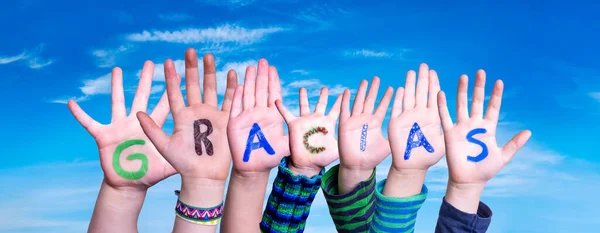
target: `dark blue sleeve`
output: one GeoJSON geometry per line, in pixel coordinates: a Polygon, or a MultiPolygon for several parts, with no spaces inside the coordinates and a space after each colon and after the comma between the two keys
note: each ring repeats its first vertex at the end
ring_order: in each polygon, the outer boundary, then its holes
{"type": "Polygon", "coordinates": [[[482,233],[486,232],[491,222],[492,212],[488,206],[482,202],[479,203],[477,214],[472,214],[463,212],[457,209],[449,203],[444,198],[439,213],[437,224],[435,231],[437,233],[482,233]]]}

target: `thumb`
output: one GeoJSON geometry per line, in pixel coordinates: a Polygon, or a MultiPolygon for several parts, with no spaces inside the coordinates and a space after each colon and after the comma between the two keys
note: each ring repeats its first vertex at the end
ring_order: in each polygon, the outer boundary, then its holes
{"type": "Polygon", "coordinates": [[[158,151],[159,151],[161,155],[166,151],[169,140],[169,136],[164,133],[161,128],[157,125],[153,119],[148,116],[145,112],[139,111],[136,115],[144,132],[153,144],[158,151]]]}
{"type": "Polygon", "coordinates": [[[506,164],[507,163],[508,163],[520,148],[527,142],[530,137],[532,133],[528,130],[523,130],[525,131],[522,131],[516,135],[508,142],[502,147],[502,156],[506,164]]]}

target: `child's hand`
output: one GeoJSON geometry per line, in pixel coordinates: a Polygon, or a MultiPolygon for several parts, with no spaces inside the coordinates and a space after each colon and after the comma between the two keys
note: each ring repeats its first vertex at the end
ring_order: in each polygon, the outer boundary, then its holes
{"type": "Polygon", "coordinates": [[[496,144],[496,129],[502,98],[503,84],[501,80],[496,80],[485,117],[483,115],[484,92],[486,76],[484,70],[478,70],[476,77],[470,118],[467,107],[467,97],[468,79],[466,75],[460,76],[457,98],[457,122],[454,126],[448,111],[445,94],[441,91],[438,95],[439,112],[444,132],[446,146],[447,160],[449,168],[449,181],[445,199],[458,209],[470,213],[476,213],[481,193],[487,181],[493,177],[511,160],[513,156],[527,141],[532,134],[528,129],[519,133],[500,149],[496,144]]]}
{"type": "Polygon", "coordinates": [[[258,65],[258,77],[254,66],[249,66],[246,71],[244,86],[239,85],[235,91],[227,132],[229,142],[233,157],[234,170],[241,172],[267,172],[278,165],[283,157],[289,155],[289,150],[288,137],[284,134],[283,119],[277,110],[275,104],[275,100],[282,98],[280,81],[275,67],[269,67],[267,60],[261,59],[258,65]]]}
{"type": "Polygon", "coordinates": [[[387,140],[383,136],[381,128],[385,116],[394,90],[389,86],[373,115],[374,105],[377,97],[380,81],[378,77],[374,77],[368,94],[365,98],[368,83],[365,79],[361,82],[351,112],[349,107],[350,97],[350,93],[347,89],[343,94],[339,128],[340,171],[340,189],[341,193],[345,193],[353,189],[356,184],[367,179],[372,173],[374,168],[386,158],[390,153],[390,146],[387,140]]]}
{"type": "MultiPolygon", "coordinates": [[[[144,133],[137,118],[133,114],[127,115],[124,100],[124,94],[122,82],[122,72],[119,67],[112,70],[112,119],[110,124],[102,125],[86,114],[75,101],[69,100],[68,105],[69,109],[77,120],[95,139],[99,150],[101,167],[104,172],[104,182],[112,188],[133,188],[145,191],[149,187],[166,178],[176,173],[175,169],[162,157],[144,133]]],[[[148,60],[144,65],[137,90],[131,108],[131,112],[146,111],[149,96],[153,78],[154,64],[148,60]]],[[[165,122],[169,111],[166,95],[164,93],[149,119],[160,126],[165,122]]]]}
{"type": "Polygon", "coordinates": [[[395,96],[388,128],[388,133],[393,157],[393,161],[384,190],[384,195],[406,197],[420,193],[427,170],[441,159],[445,153],[444,143],[438,111],[436,96],[440,89],[439,81],[436,72],[428,69],[427,64],[421,64],[415,93],[416,74],[412,70],[407,73],[405,89],[399,88],[395,96]]]}
{"type": "Polygon", "coordinates": [[[325,116],[325,111],[327,107],[328,94],[328,90],[325,86],[321,91],[320,97],[316,106],[314,113],[310,114],[307,92],[305,88],[300,88],[300,117],[295,117],[283,104],[280,99],[276,101],[277,108],[288,124],[290,142],[291,158],[290,168],[293,172],[305,175],[311,177],[319,173],[323,167],[328,165],[337,159],[339,155],[337,141],[335,135],[335,127],[339,113],[341,102],[341,94],[336,100],[328,116],[325,116]]]}
{"type": "Polygon", "coordinates": [[[227,81],[227,89],[222,109],[218,109],[217,100],[215,63],[212,55],[208,54],[204,57],[204,101],[201,96],[198,73],[198,60],[194,49],[189,49],[186,53],[186,92],[188,105],[186,108],[180,85],[181,79],[175,69],[173,61],[168,59],[164,64],[166,83],[169,103],[175,124],[172,136],[167,136],[145,113],[139,112],[138,117],[145,132],[168,162],[181,174],[182,180],[181,199],[194,202],[188,204],[199,206],[214,206],[222,201],[224,184],[228,175],[231,159],[226,133],[231,97],[237,83],[235,72],[229,71],[227,81]],[[199,200],[197,191],[201,187],[209,187],[201,190],[212,190],[204,194],[203,199],[199,200]]]}

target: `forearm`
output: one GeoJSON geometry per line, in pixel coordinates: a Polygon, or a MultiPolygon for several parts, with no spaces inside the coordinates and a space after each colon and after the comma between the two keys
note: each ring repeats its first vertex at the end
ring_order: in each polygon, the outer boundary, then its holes
{"type": "MultiPolygon", "coordinates": [[[[179,196],[179,200],[187,205],[195,207],[208,208],[217,206],[223,202],[224,186],[225,181],[219,181],[203,179],[195,179],[182,177],[182,184],[179,196]]],[[[173,231],[174,233],[193,232],[203,233],[206,232],[216,232],[217,224],[208,225],[200,224],[185,220],[180,217],[176,217],[173,231]]]]}
{"type": "Polygon", "coordinates": [[[322,178],[322,183],[321,187],[328,205],[330,214],[338,232],[351,232],[355,233],[362,232],[369,232],[369,226],[374,212],[375,204],[375,169],[372,170],[370,176],[365,180],[361,182],[352,190],[342,195],[338,189],[339,164],[331,168],[322,178]]]}
{"type": "Polygon", "coordinates": [[[225,208],[223,218],[221,224],[221,232],[226,233],[233,232],[239,232],[243,229],[244,232],[260,232],[259,225],[262,215],[262,208],[269,176],[269,172],[244,173],[237,172],[236,169],[232,170],[228,188],[225,208]]]}
{"type": "Polygon", "coordinates": [[[339,166],[338,177],[338,186],[339,194],[345,194],[350,192],[356,188],[360,182],[367,181],[373,172],[373,168],[367,170],[360,168],[350,167],[346,167],[341,162],[339,166]]]}
{"type": "Polygon", "coordinates": [[[397,198],[401,198],[413,196],[421,193],[427,171],[428,170],[410,169],[405,169],[399,170],[391,166],[387,177],[383,191],[383,195],[388,197],[397,198]]]}
{"type": "Polygon", "coordinates": [[[386,180],[382,180],[376,184],[376,204],[374,217],[370,225],[371,232],[396,232],[400,233],[405,232],[414,232],[414,228],[416,221],[417,214],[422,205],[425,201],[428,194],[427,188],[423,185],[419,188],[419,192],[414,195],[403,197],[391,197],[383,194],[388,185],[386,180]]]}
{"type": "Polygon", "coordinates": [[[146,190],[138,190],[133,188],[127,189],[116,189],[110,186],[103,181],[101,187],[88,230],[89,233],[118,232],[138,232],[137,225],[139,214],[143,204],[146,193],[146,190]]]}
{"type": "Polygon", "coordinates": [[[306,169],[299,169],[291,164],[289,158],[283,158],[278,168],[278,173],[273,184],[273,187],[266,206],[260,226],[262,232],[303,232],[307,218],[310,212],[310,208],[315,197],[320,187],[321,181],[321,177],[324,172],[323,168],[316,172],[312,168],[306,169]],[[306,175],[312,175],[310,178],[306,175]]]}

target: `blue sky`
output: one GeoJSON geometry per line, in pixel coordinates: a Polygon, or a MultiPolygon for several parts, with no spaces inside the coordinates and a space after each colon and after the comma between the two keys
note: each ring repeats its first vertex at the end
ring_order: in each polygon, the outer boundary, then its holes
{"type": "MultiPolygon", "coordinates": [[[[600,193],[600,158],[594,146],[600,126],[600,58],[598,6],[578,2],[538,1],[499,4],[476,1],[466,3],[387,1],[369,4],[359,1],[332,2],[288,0],[284,1],[235,0],[177,1],[55,1],[25,0],[0,2],[0,20],[3,31],[0,41],[0,72],[5,88],[0,93],[0,99],[5,107],[0,117],[2,152],[0,167],[0,232],[83,232],[87,227],[102,177],[95,142],[73,118],[64,103],[74,97],[88,113],[102,124],[110,121],[110,69],[116,65],[123,69],[127,103],[131,103],[139,72],[145,59],[157,64],[151,104],[155,104],[164,88],[164,79],[159,65],[167,58],[182,60],[187,47],[215,54],[220,85],[228,69],[237,69],[241,81],[244,68],[263,57],[278,68],[286,90],[285,103],[295,108],[298,87],[305,86],[310,92],[327,85],[335,95],[345,88],[356,89],[360,80],[377,75],[382,79],[382,86],[402,86],[406,72],[424,62],[437,71],[453,110],[458,78],[463,72],[473,78],[477,69],[484,68],[488,75],[487,93],[491,92],[491,81],[500,78],[506,83],[498,136],[502,144],[523,128],[532,130],[534,136],[502,172],[488,183],[482,200],[492,208],[494,215],[489,232],[597,232],[600,203],[595,197],[600,193]]],[[[172,226],[175,197],[171,192],[179,187],[179,177],[175,176],[150,189],[139,220],[140,232],[168,232],[172,226]]],[[[447,169],[444,159],[429,171],[426,182],[431,192],[418,217],[416,232],[432,232],[446,184],[447,169]]],[[[307,225],[307,232],[335,232],[323,198],[319,193],[313,207],[307,225]]],[[[378,180],[384,179],[391,161],[390,157],[378,167],[378,180]]],[[[169,119],[164,129],[170,132],[173,122],[169,119]]]]}

